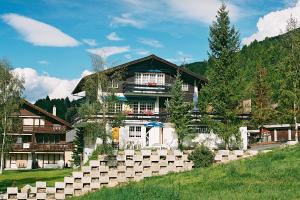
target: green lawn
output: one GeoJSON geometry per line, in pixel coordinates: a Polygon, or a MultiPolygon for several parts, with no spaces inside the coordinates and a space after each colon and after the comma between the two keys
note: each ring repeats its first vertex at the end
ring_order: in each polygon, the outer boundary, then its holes
{"type": "Polygon", "coordinates": [[[153,200],[173,199],[171,200],[184,199],[190,200],[197,199],[288,199],[300,199],[300,145],[284,149],[277,149],[267,154],[258,156],[254,158],[237,161],[229,164],[219,165],[204,169],[196,169],[192,171],[164,176],[150,178],[138,183],[133,183],[115,188],[102,189],[97,192],[89,194],[79,198],[73,198],[76,200],[91,200],[98,199],[121,200],[125,199],[132,200],[138,200],[142,199],[153,200]]]}
{"type": "Polygon", "coordinates": [[[55,181],[62,181],[64,177],[70,175],[73,170],[74,169],[35,169],[37,170],[33,170],[11,171],[4,171],[4,174],[0,175],[0,192],[6,191],[7,186],[8,187],[21,187],[27,184],[33,185],[36,181],[46,181],[48,186],[54,186],[55,181]]]}

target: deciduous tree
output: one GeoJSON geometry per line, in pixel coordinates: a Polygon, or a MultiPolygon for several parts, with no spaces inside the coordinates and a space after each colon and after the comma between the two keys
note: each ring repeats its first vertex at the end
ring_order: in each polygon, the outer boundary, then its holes
{"type": "Polygon", "coordinates": [[[4,165],[4,161],[5,153],[10,150],[10,146],[8,137],[7,132],[13,129],[16,124],[14,123],[18,118],[17,112],[18,113],[21,101],[21,97],[23,90],[23,80],[16,75],[11,71],[12,68],[8,62],[4,60],[0,60],[0,122],[1,136],[0,134],[1,142],[1,158],[0,174],[2,174],[4,165]]]}

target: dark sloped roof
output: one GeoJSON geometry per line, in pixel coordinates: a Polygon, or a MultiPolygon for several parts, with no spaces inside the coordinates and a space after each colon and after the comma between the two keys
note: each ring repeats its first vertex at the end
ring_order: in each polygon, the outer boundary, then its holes
{"type": "Polygon", "coordinates": [[[64,120],[60,118],[59,117],[52,114],[37,106],[33,104],[32,104],[26,100],[24,98],[22,102],[22,103],[31,108],[34,110],[35,110],[58,122],[64,125],[69,129],[72,129],[72,125],[67,122],[64,120]]]}
{"type": "MultiPolygon", "coordinates": [[[[133,61],[122,64],[112,68],[110,68],[100,72],[101,73],[107,73],[107,74],[111,73],[116,70],[119,69],[125,68],[138,63],[148,60],[153,59],[163,63],[167,65],[191,76],[195,78],[204,82],[208,82],[208,80],[203,76],[202,76],[190,71],[190,70],[180,67],[175,64],[168,61],[157,56],[153,54],[148,56],[147,56],[133,61]]],[[[82,78],[73,91],[72,94],[78,94],[76,93],[82,92],[82,88],[84,84],[85,81],[90,77],[94,75],[95,74],[92,74],[83,78],[82,78]]]]}

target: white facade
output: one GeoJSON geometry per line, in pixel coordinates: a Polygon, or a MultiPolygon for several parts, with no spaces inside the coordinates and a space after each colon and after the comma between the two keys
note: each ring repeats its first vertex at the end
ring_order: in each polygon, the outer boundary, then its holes
{"type": "Polygon", "coordinates": [[[13,170],[22,169],[31,169],[32,167],[32,156],[31,152],[15,152],[17,153],[11,152],[13,153],[9,153],[9,154],[5,160],[5,169],[13,170]]]}

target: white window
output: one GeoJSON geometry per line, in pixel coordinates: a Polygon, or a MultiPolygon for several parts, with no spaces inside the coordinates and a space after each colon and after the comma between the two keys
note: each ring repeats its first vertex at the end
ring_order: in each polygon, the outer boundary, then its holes
{"type": "Polygon", "coordinates": [[[142,80],[141,76],[142,78],[142,74],[140,73],[136,73],[135,76],[135,84],[140,84],[138,85],[142,84],[141,80],[142,80]]]}
{"type": "Polygon", "coordinates": [[[129,137],[141,137],[141,126],[129,126],[129,137]]]}
{"type": "Polygon", "coordinates": [[[162,73],[136,73],[135,76],[135,83],[141,85],[155,84],[156,85],[164,85],[165,83],[165,75],[162,73]]]}
{"type": "Polygon", "coordinates": [[[45,120],[44,119],[40,119],[40,126],[44,126],[45,124],[45,120]]]}
{"type": "Polygon", "coordinates": [[[113,113],[117,113],[122,112],[122,106],[123,106],[122,102],[115,102],[117,103],[113,103],[109,105],[109,112],[113,113]]]}
{"type": "Polygon", "coordinates": [[[154,112],[154,106],[155,108],[154,102],[130,102],[129,104],[131,109],[133,110],[133,113],[140,114],[144,114],[146,110],[147,111],[150,112],[154,112]]]}
{"type": "Polygon", "coordinates": [[[34,119],[34,124],[35,126],[39,126],[40,124],[40,119],[34,119]]]}
{"type": "Polygon", "coordinates": [[[31,118],[27,118],[23,119],[23,125],[25,125],[25,126],[27,125],[30,126],[28,125],[32,126],[34,122],[35,121],[31,118]]]}
{"type": "Polygon", "coordinates": [[[196,133],[208,134],[209,133],[209,129],[208,126],[193,126],[192,128],[194,129],[196,133]]]}
{"type": "Polygon", "coordinates": [[[111,87],[114,88],[118,88],[118,82],[117,82],[113,80],[111,82],[111,87]]]}
{"type": "Polygon", "coordinates": [[[188,85],[189,86],[187,83],[183,83],[182,86],[182,91],[188,91],[189,89],[188,85]]]}

